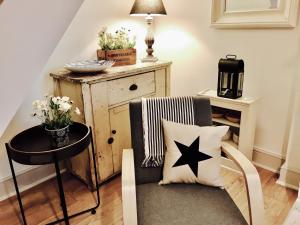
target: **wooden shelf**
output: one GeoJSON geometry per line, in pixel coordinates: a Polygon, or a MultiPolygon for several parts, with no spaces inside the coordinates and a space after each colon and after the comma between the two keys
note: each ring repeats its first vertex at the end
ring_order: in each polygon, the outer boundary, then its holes
{"type": "Polygon", "coordinates": [[[231,131],[239,134],[239,144],[237,145],[231,140],[227,141],[232,145],[237,148],[238,146],[238,151],[242,153],[250,160],[252,160],[255,131],[256,121],[257,103],[259,98],[253,97],[243,97],[238,99],[234,99],[222,98],[217,96],[217,92],[214,90],[205,90],[197,94],[203,97],[209,98],[212,107],[218,107],[224,109],[224,113],[226,116],[226,110],[231,111],[235,111],[240,112],[240,119],[239,123],[235,123],[228,121],[225,117],[219,118],[214,118],[212,119],[214,123],[227,125],[231,127],[231,131]]]}
{"type": "Polygon", "coordinates": [[[212,118],[212,121],[215,122],[222,124],[223,124],[234,127],[240,128],[240,124],[239,123],[235,123],[228,120],[224,118],[212,118]]]}

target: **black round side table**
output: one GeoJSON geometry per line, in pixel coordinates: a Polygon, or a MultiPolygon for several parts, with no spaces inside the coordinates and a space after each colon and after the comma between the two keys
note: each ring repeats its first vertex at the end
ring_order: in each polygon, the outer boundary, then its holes
{"type": "Polygon", "coordinates": [[[61,205],[64,217],[48,224],[48,225],[63,222],[67,225],[69,225],[69,219],[88,212],[95,213],[100,204],[100,200],[98,176],[97,172],[95,154],[92,131],[90,128],[83,124],[79,123],[73,123],[70,127],[69,140],[70,140],[68,145],[60,148],[54,149],[51,146],[50,140],[42,126],[36,126],[26,130],[18,134],[8,143],[6,143],[6,147],[10,166],[12,174],[20,209],[24,225],[27,225],[24,211],[20,194],[12,161],[13,160],[19,163],[27,165],[41,165],[53,163],[55,164],[56,174],[60,197],[61,205]],[[97,197],[97,204],[95,207],[87,209],[72,215],[68,215],[59,165],[59,161],[70,158],[84,151],[91,143],[93,158],[93,163],[95,174],[97,197]]]}

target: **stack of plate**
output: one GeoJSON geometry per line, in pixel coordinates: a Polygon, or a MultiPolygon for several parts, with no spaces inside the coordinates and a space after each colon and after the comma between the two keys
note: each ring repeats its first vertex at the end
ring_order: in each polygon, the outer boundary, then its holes
{"type": "Polygon", "coordinates": [[[107,69],[113,66],[115,62],[114,61],[110,61],[102,60],[101,61],[95,60],[83,60],[85,61],[81,61],[69,63],[65,64],[64,68],[73,72],[82,73],[95,72],[99,72],[103,70],[107,69]]]}

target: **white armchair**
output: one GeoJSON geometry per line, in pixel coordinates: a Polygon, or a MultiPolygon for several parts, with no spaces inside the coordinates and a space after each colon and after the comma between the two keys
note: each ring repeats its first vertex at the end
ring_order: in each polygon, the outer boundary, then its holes
{"type": "MultiPolygon", "coordinates": [[[[206,224],[220,224],[229,225],[248,224],[230,197],[226,190],[200,185],[175,185],[159,186],[157,184],[161,177],[161,169],[153,168],[141,168],[141,162],[143,158],[143,143],[141,113],[141,102],[134,102],[130,104],[131,125],[133,149],[127,149],[123,151],[122,174],[122,190],[123,212],[124,225],[165,225],[172,224],[176,225],[189,224],[206,224]],[[188,196],[191,191],[192,196],[188,201],[195,201],[189,210],[192,211],[193,205],[197,207],[193,213],[193,220],[186,218],[184,204],[179,201],[173,205],[176,199],[176,193],[179,193],[176,188],[180,188],[180,191],[186,191],[184,196],[188,196]],[[173,194],[165,197],[169,192],[173,194]],[[151,196],[155,199],[152,203],[151,196]]],[[[222,151],[238,165],[243,173],[246,181],[250,220],[250,225],[265,225],[263,196],[260,179],[256,169],[250,161],[240,152],[228,143],[222,143],[222,151]]],[[[211,114],[209,100],[198,97],[194,99],[195,114],[202,118],[194,120],[203,126],[211,124],[211,114]]]]}
{"type": "Polygon", "coordinates": [[[299,186],[298,197],[289,213],[284,223],[282,224],[285,225],[298,225],[300,220],[300,183],[299,186]]]}

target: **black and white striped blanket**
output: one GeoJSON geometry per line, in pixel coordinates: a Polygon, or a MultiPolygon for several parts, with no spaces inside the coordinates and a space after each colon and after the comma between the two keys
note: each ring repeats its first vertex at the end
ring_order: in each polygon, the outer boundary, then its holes
{"type": "Polygon", "coordinates": [[[142,167],[158,167],[163,164],[164,156],[164,149],[163,132],[161,120],[162,118],[171,121],[179,123],[188,124],[194,124],[194,112],[193,101],[192,97],[163,97],[161,98],[142,98],[142,108],[143,126],[144,134],[145,154],[145,158],[142,164],[142,167]]]}

